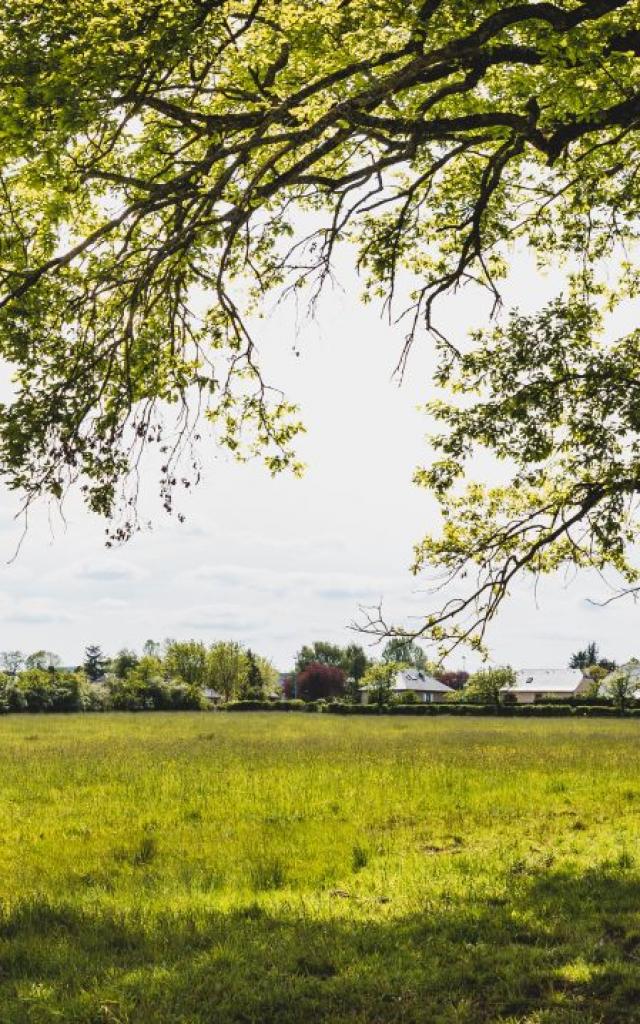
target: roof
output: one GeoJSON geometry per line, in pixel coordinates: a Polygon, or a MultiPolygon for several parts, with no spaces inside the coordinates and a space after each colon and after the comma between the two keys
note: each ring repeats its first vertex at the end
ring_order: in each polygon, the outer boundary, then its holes
{"type": "MultiPolygon", "coordinates": [[[[424,672],[416,669],[399,670],[395,676],[391,688],[392,692],[440,692],[444,693],[455,692],[450,687],[424,672]]],[[[377,684],[360,686],[360,690],[366,691],[379,689],[377,684]]]]}
{"type": "Polygon", "coordinates": [[[583,670],[566,668],[567,669],[530,669],[520,670],[515,673],[515,684],[501,688],[501,692],[519,693],[574,693],[584,678],[583,670]]]}
{"type": "Polygon", "coordinates": [[[416,692],[453,692],[452,688],[420,670],[412,669],[406,669],[398,672],[395,677],[393,684],[392,689],[397,692],[411,691],[416,692]]]}

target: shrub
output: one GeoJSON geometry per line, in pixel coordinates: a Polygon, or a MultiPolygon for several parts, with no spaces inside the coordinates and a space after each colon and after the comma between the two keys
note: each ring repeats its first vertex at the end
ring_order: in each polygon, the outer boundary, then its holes
{"type": "Polygon", "coordinates": [[[327,705],[327,701],[321,698],[315,701],[311,701],[304,704],[304,710],[307,712],[311,712],[322,713],[326,709],[327,705]]]}
{"type": "Polygon", "coordinates": [[[223,706],[224,710],[229,711],[298,711],[305,710],[305,701],[298,699],[275,701],[261,701],[255,700],[233,701],[228,703],[223,706]]]}
{"type": "Polygon", "coordinates": [[[574,707],[594,706],[611,707],[613,702],[610,697],[599,695],[599,696],[583,693],[573,697],[559,697],[551,695],[542,696],[534,702],[537,706],[544,705],[563,705],[574,707]]]}
{"type": "Polygon", "coordinates": [[[590,705],[575,706],[574,713],[579,716],[596,717],[605,717],[618,716],[622,713],[620,709],[612,706],[590,705]]]}
{"type": "Polygon", "coordinates": [[[327,705],[326,710],[331,713],[353,715],[375,715],[388,712],[390,708],[389,705],[368,704],[368,705],[344,703],[345,702],[335,702],[327,705]]]}
{"type": "Polygon", "coordinates": [[[181,683],[172,683],[167,688],[167,696],[171,710],[203,710],[209,707],[208,702],[202,691],[198,686],[181,683]]]}
{"type": "Polygon", "coordinates": [[[399,705],[413,705],[421,703],[416,693],[409,690],[403,692],[397,696],[396,701],[399,705]]]}
{"type": "Polygon", "coordinates": [[[572,708],[566,704],[548,705],[538,705],[534,703],[511,706],[504,709],[502,713],[514,715],[522,717],[554,717],[571,716],[573,712],[572,708]]]}

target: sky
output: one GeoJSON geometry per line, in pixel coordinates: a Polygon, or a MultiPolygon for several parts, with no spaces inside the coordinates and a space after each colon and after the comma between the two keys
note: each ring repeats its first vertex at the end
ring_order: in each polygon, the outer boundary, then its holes
{"type": "MultiPolygon", "coordinates": [[[[182,502],[184,525],[156,510],[153,525],[120,548],[106,549],[103,521],[87,512],[74,496],[65,507],[65,519],[43,505],[33,511],[20,551],[16,552],[24,524],[14,519],[19,497],[0,489],[0,650],[54,650],[67,665],[81,662],[86,644],[99,643],[108,654],[126,646],[139,650],[147,638],[235,639],[270,657],[280,671],[291,669],[298,648],[314,640],[372,643],[350,627],[362,619],[360,607],[382,603],[389,620],[414,625],[429,604],[426,581],[411,576],[412,546],[437,523],[434,501],[411,482],[415,467],[428,461],[428,418],[421,407],[432,397],[433,347],[426,337],[416,342],[402,386],[392,375],[405,337],[403,324],[390,324],[374,306],[360,303],[358,283],[346,261],[339,276],[343,286],[326,292],[313,320],[289,307],[270,310],[258,330],[267,377],[299,403],[307,430],[298,447],[307,469],[302,480],[283,475],[274,479],[257,463],[240,465],[210,446],[203,446],[204,482],[182,502]]],[[[596,639],[603,654],[621,661],[636,654],[640,608],[629,599],[602,608],[590,602],[608,596],[597,580],[583,574],[569,582],[556,576],[534,588],[530,582],[518,584],[489,633],[490,660],[523,668],[565,666],[572,651],[596,639]]],[[[542,277],[525,257],[519,257],[507,287],[508,301],[533,310],[558,289],[556,280],[542,277]]],[[[444,305],[440,321],[453,336],[486,318],[483,300],[462,292],[444,305]]],[[[478,657],[459,651],[449,661],[450,668],[476,667],[478,657]]],[[[149,472],[143,484],[146,496],[155,494],[156,480],[149,472]]]]}

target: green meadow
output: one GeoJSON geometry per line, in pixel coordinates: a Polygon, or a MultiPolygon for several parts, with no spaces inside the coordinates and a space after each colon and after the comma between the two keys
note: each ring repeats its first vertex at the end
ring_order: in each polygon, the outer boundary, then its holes
{"type": "Polygon", "coordinates": [[[276,1024],[311,1021],[335,1024],[480,1024],[607,1024],[640,1020],[640,729],[638,721],[354,718],[295,714],[137,714],[9,716],[0,721],[0,1024],[276,1024]]]}

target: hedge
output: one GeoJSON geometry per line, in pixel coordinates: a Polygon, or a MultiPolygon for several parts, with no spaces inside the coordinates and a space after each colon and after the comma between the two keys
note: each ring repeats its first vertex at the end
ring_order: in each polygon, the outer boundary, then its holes
{"type": "Polygon", "coordinates": [[[567,704],[482,705],[476,704],[451,704],[443,703],[408,705],[352,705],[340,703],[329,704],[326,708],[328,713],[347,715],[372,715],[431,716],[485,716],[522,718],[543,717],[579,717],[583,716],[596,717],[613,717],[622,715],[633,716],[640,716],[640,709],[630,709],[623,712],[611,706],[589,705],[571,706],[567,704]]]}
{"type": "Polygon", "coordinates": [[[625,711],[613,706],[592,705],[579,705],[574,708],[574,713],[578,716],[599,717],[614,717],[623,714],[629,714],[631,715],[638,714],[638,709],[629,709],[625,711]]]}
{"type": "Polygon", "coordinates": [[[223,710],[236,712],[239,711],[301,711],[306,710],[305,702],[299,699],[290,699],[292,700],[274,701],[247,700],[233,701],[223,705],[223,710]]]}

